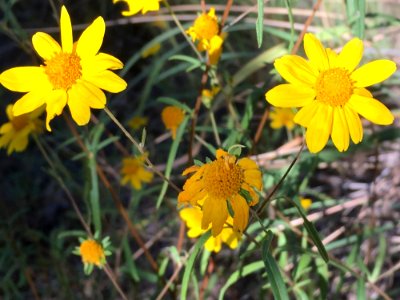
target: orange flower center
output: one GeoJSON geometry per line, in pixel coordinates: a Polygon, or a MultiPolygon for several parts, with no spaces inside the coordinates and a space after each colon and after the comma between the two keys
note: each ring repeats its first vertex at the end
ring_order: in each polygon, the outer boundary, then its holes
{"type": "Polygon", "coordinates": [[[336,106],[340,106],[345,104],[350,98],[353,93],[353,81],[351,80],[349,72],[343,68],[333,68],[322,72],[319,76],[316,83],[316,93],[317,91],[316,99],[319,101],[329,105],[336,106]]]}
{"type": "Polygon", "coordinates": [[[242,170],[237,164],[231,162],[229,159],[233,157],[226,157],[220,158],[208,164],[204,172],[203,179],[205,189],[211,197],[221,199],[228,199],[238,193],[240,190],[244,177],[242,170]]]}
{"type": "Polygon", "coordinates": [[[197,18],[194,23],[194,30],[198,36],[199,39],[206,39],[210,40],[210,39],[218,34],[219,30],[219,28],[218,23],[216,18],[207,14],[203,14],[197,18]]]}
{"type": "Polygon", "coordinates": [[[51,59],[45,62],[45,72],[54,88],[55,89],[59,89],[68,90],[82,75],[82,68],[80,62],[80,58],[77,54],[73,53],[66,53],[62,52],[57,54],[51,59]]]}
{"type": "Polygon", "coordinates": [[[99,243],[94,240],[86,240],[80,244],[80,252],[82,259],[83,263],[94,264],[98,266],[103,264],[103,260],[105,258],[104,251],[102,247],[99,243]]]}
{"type": "Polygon", "coordinates": [[[27,115],[21,115],[19,116],[15,116],[9,121],[13,124],[12,125],[16,131],[19,131],[28,125],[29,121],[29,119],[27,115]]]}

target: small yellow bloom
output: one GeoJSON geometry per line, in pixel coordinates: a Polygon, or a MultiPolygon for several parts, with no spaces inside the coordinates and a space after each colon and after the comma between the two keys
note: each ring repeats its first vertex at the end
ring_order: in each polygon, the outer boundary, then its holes
{"type": "MultiPolygon", "coordinates": [[[[203,213],[201,209],[197,206],[195,207],[190,207],[184,208],[179,212],[180,216],[185,222],[188,228],[187,235],[191,238],[196,238],[200,236],[210,229],[211,225],[206,229],[202,229],[201,222],[203,217],[203,213]]],[[[212,236],[207,240],[205,244],[205,248],[209,251],[219,252],[223,243],[227,244],[231,249],[235,249],[238,245],[238,240],[240,239],[240,235],[233,231],[232,227],[225,226],[222,230],[220,234],[216,236],[212,236]]],[[[232,217],[228,216],[227,223],[231,225],[234,223],[232,217]]]]}
{"type": "Polygon", "coordinates": [[[173,106],[168,106],[163,109],[161,114],[162,120],[166,128],[167,129],[171,131],[172,137],[174,140],[176,137],[176,133],[179,126],[182,122],[184,120],[185,112],[181,109],[179,107],[173,106]]]}
{"type": "Polygon", "coordinates": [[[209,56],[210,64],[216,64],[218,61],[222,51],[222,47],[224,39],[220,32],[218,20],[215,14],[215,8],[212,7],[208,13],[209,14],[203,13],[197,17],[192,27],[189,28],[186,32],[191,38],[194,43],[198,40],[197,49],[200,51],[208,51],[209,56]]]}
{"type": "Polygon", "coordinates": [[[48,34],[40,32],[33,35],[32,42],[35,49],[44,61],[44,64],[38,67],[17,67],[4,71],[0,76],[0,82],[7,88],[14,91],[27,93],[15,103],[12,113],[16,116],[30,112],[45,104],[47,113],[46,124],[47,130],[51,131],[49,123],[56,115],[60,115],[67,104],[72,116],[78,125],[84,125],[89,122],[91,113],[89,108],[101,109],[105,107],[106,99],[103,89],[112,93],[120,92],[126,88],[126,82],[110,70],[122,69],[123,65],[116,57],[103,53],[98,53],[102,43],[105,31],[105,23],[102,17],[98,17],[81,35],[77,42],[73,43],[72,27],[69,15],[64,5],[61,10],[60,26],[61,32],[61,46],[48,34]]]}
{"type": "Polygon", "coordinates": [[[122,11],[122,15],[125,16],[131,16],[140,12],[140,10],[143,15],[149,11],[158,11],[160,8],[159,1],[161,0],[113,0],[114,4],[118,2],[125,2],[128,6],[128,10],[124,11],[122,11]]]}
{"type": "Polygon", "coordinates": [[[148,48],[147,48],[141,53],[142,58],[146,58],[150,56],[154,55],[159,52],[161,48],[161,44],[159,43],[157,43],[152,46],[148,48]]]}
{"type": "Polygon", "coordinates": [[[95,265],[99,267],[103,267],[106,262],[104,250],[101,244],[96,241],[92,239],[88,239],[83,241],[80,245],[79,250],[80,256],[81,254],[82,262],[85,264],[90,264],[95,265]]]}
{"type": "Polygon", "coordinates": [[[363,129],[359,115],[378,125],[388,125],[393,123],[394,117],[388,108],[373,97],[366,87],[383,81],[392,75],[396,70],[396,64],[389,60],[375,60],[356,69],[362,58],[363,48],[363,42],[357,38],[352,39],[345,45],[339,54],[328,48],[324,48],[320,41],[313,35],[309,33],[304,36],[304,47],[308,60],[296,55],[286,55],[276,60],[274,66],[284,79],[290,83],[279,85],[268,91],[265,96],[268,102],[275,106],[282,107],[302,107],[294,118],[294,122],[306,128],[306,142],[310,152],[316,153],[323,149],[331,136],[333,143],[339,151],[347,151],[351,139],[356,144],[362,141],[363,135],[363,129]]]}
{"type": "Polygon", "coordinates": [[[209,227],[210,223],[212,227],[212,235],[215,237],[220,234],[230,214],[233,219],[233,230],[241,235],[247,226],[249,214],[249,206],[253,206],[258,203],[259,197],[255,190],[262,190],[262,185],[261,172],[255,162],[249,158],[243,158],[238,160],[235,156],[229,154],[221,149],[216,150],[216,160],[199,166],[195,165],[186,169],[183,173],[183,175],[194,173],[185,183],[183,187],[183,191],[179,193],[178,200],[179,204],[185,204],[189,203],[193,206],[202,205],[203,216],[201,228],[205,230],[209,227]]]}
{"type": "Polygon", "coordinates": [[[7,154],[10,155],[13,151],[17,152],[21,152],[25,150],[28,144],[28,139],[30,134],[39,133],[43,130],[44,124],[38,117],[42,114],[44,110],[42,107],[35,110],[33,112],[17,116],[14,116],[13,111],[13,105],[11,104],[7,106],[6,111],[9,122],[3,124],[0,128],[0,148],[7,148],[7,154]]]}
{"type": "Polygon", "coordinates": [[[219,93],[220,89],[220,87],[218,86],[214,86],[211,90],[209,89],[203,89],[202,92],[202,101],[204,105],[208,108],[210,108],[212,102],[215,96],[219,93]]]}
{"type": "Polygon", "coordinates": [[[122,167],[121,171],[122,177],[121,183],[124,185],[130,183],[134,189],[139,190],[142,188],[142,182],[147,183],[151,182],[153,178],[153,173],[147,170],[144,165],[144,162],[147,156],[147,153],[141,156],[124,158],[122,163],[122,167]]]}
{"type": "Polygon", "coordinates": [[[300,203],[304,210],[308,210],[311,206],[312,204],[312,200],[308,198],[300,198],[300,203]]]}
{"type": "Polygon", "coordinates": [[[284,126],[289,130],[293,129],[294,125],[295,127],[294,118],[295,114],[292,109],[288,108],[274,108],[271,112],[270,114],[271,122],[270,126],[275,129],[279,129],[283,127],[284,126]]]}
{"type": "Polygon", "coordinates": [[[132,129],[136,130],[147,125],[148,123],[148,119],[147,117],[135,116],[128,122],[128,124],[132,129]]]}

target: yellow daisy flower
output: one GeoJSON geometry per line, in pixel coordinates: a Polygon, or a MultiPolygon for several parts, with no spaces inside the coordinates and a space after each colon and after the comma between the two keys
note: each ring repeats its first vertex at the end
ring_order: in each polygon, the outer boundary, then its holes
{"type": "Polygon", "coordinates": [[[140,12],[141,11],[143,15],[149,11],[158,11],[160,8],[159,1],[161,0],[113,0],[114,4],[121,1],[126,3],[128,7],[128,10],[124,11],[121,12],[123,16],[131,16],[140,12]]]}
{"type": "Polygon", "coordinates": [[[96,241],[92,239],[88,239],[86,240],[85,240],[80,244],[79,251],[82,258],[82,262],[85,264],[92,264],[97,266],[100,267],[104,265],[106,261],[105,258],[105,254],[102,245],[96,241]]]}
{"type": "Polygon", "coordinates": [[[10,155],[13,151],[17,152],[21,152],[25,150],[28,144],[28,139],[30,134],[38,133],[42,131],[44,124],[38,117],[42,114],[44,110],[43,108],[39,108],[30,113],[25,114],[17,116],[14,116],[13,111],[13,105],[11,104],[6,107],[6,112],[9,122],[3,124],[0,128],[0,148],[7,148],[7,154],[10,155]]]}
{"type": "Polygon", "coordinates": [[[312,204],[312,200],[308,198],[302,198],[301,196],[300,201],[300,203],[303,208],[303,209],[307,211],[311,206],[312,204]]]}
{"type": "Polygon", "coordinates": [[[339,151],[348,150],[350,138],[356,144],[362,140],[363,134],[363,129],[358,113],[371,122],[381,125],[389,125],[395,120],[389,109],[373,97],[366,87],[383,81],[392,75],[396,69],[396,64],[389,60],[378,60],[370,62],[356,69],[362,58],[363,44],[360,39],[354,38],[345,45],[339,54],[328,48],[325,49],[319,40],[314,35],[307,33],[304,38],[304,47],[308,60],[296,55],[286,55],[276,60],[274,66],[284,79],[290,83],[275,87],[266,93],[266,98],[272,105],[280,107],[301,107],[293,121],[307,128],[306,141],[309,150],[314,153],[321,151],[327,143],[330,135],[334,144],[339,151]]]}
{"type": "Polygon", "coordinates": [[[212,230],[212,235],[215,237],[220,234],[230,214],[233,219],[233,230],[242,234],[247,225],[249,213],[249,206],[253,206],[258,203],[259,197],[254,189],[261,190],[262,186],[261,173],[256,163],[249,158],[238,159],[221,149],[216,150],[216,159],[201,166],[195,165],[184,170],[183,175],[194,173],[185,183],[183,187],[183,191],[178,194],[178,202],[182,204],[190,203],[192,206],[201,205],[203,213],[202,223],[201,225],[202,229],[207,229],[211,222],[212,230]]]}
{"type": "Polygon", "coordinates": [[[184,120],[185,112],[181,109],[179,107],[173,106],[168,106],[163,109],[161,114],[162,120],[166,128],[167,129],[171,131],[172,137],[174,140],[176,137],[176,133],[179,126],[182,122],[184,120]]]}
{"type": "Polygon", "coordinates": [[[147,125],[148,123],[148,119],[147,117],[135,116],[130,119],[128,123],[128,124],[132,129],[136,130],[147,125]]]}
{"type": "Polygon", "coordinates": [[[124,186],[125,184],[130,183],[134,189],[139,190],[142,188],[142,182],[147,183],[151,182],[153,178],[153,173],[147,170],[144,166],[144,162],[147,156],[147,153],[141,156],[124,158],[122,164],[121,174],[122,176],[121,182],[124,186]]]}
{"type": "Polygon", "coordinates": [[[102,43],[105,31],[105,24],[102,17],[98,17],[81,35],[77,42],[73,44],[72,28],[69,14],[63,5],[61,12],[60,24],[61,34],[61,46],[48,34],[41,32],[36,33],[32,38],[34,48],[44,61],[44,65],[37,67],[16,67],[3,72],[0,76],[0,82],[7,88],[14,91],[27,93],[15,103],[13,110],[15,116],[30,112],[46,103],[46,129],[51,131],[49,123],[56,115],[60,115],[67,103],[72,116],[78,125],[84,125],[88,123],[90,118],[90,108],[105,108],[106,100],[105,94],[101,89],[114,93],[120,92],[125,89],[127,85],[125,81],[109,70],[121,69],[123,65],[116,57],[103,53],[98,53],[102,43]]]}
{"type": "Polygon", "coordinates": [[[293,129],[294,125],[295,127],[294,118],[295,114],[292,109],[288,108],[274,108],[270,113],[271,122],[270,126],[274,129],[279,129],[283,127],[284,126],[289,130],[293,129]]]}
{"type": "MultiPolygon", "coordinates": [[[[206,229],[202,229],[201,222],[203,217],[203,213],[197,205],[196,207],[190,207],[184,208],[179,212],[180,216],[185,222],[188,228],[187,235],[190,238],[196,238],[200,236],[210,229],[211,225],[206,229]]],[[[223,243],[227,244],[231,249],[235,249],[238,245],[238,240],[240,239],[240,235],[233,231],[232,227],[225,226],[222,230],[220,234],[216,236],[211,236],[206,242],[204,246],[210,252],[214,251],[216,253],[220,251],[223,243]]],[[[234,223],[232,217],[228,216],[227,223],[231,225],[234,223]]]]}
{"type": "Polygon", "coordinates": [[[208,51],[210,62],[212,64],[216,64],[218,61],[221,54],[223,41],[224,41],[223,37],[220,33],[218,20],[215,14],[215,9],[213,6],[208,13],[209,14],[203,13],[197,17],[193,25],[186,32],[191,38],[193,42],[199,41],[196,48],[200,51],[208,51]]]}

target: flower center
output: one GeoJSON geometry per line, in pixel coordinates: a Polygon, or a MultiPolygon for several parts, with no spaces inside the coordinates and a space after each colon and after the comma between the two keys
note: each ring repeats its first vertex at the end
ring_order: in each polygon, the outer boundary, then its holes
{"type": "Polygon", "coordinates": [[[243,175],[242,171],[240,167],[234,163],[229,162],[224,158],[220,158],[208,164],[207,168],[205,169],[203,177],[205,189],[211,197],[221,199],[227,199],[231,197],[240,191],[240,188],[243,181],[243,175]]]}
{"type": "Polygon", "coordinates": [[[336,106],[340,106],[345,104],[349,99],[353,93],[353,81],[351,80],[349,72],[343,68],[334,68],[322,72],[319,76],[316,83],[316,93],[317,91],[316,99],[319,101],[329,105],[336,106]]]}
{"type": "Polygon", "coordinates": [[[13,124],[12,125],[16,131],[19,131],[28,125],[29,121],[29,119],[27,115],[21,115],[19,116],[15,116],[9,121],[13,124]]]}
{"type": "Polygon", "coordinates": [[[194,23],[194,30],[200,39],[206,39],[210,40],[213,37],[217,35],[219,30],[218,23],[215,17],[213,17],[207,14],[203,14],[197,18],[194,23]]]}
{"type": "Polygon", "coordinates": [[[70,88],[74,83],[75,85],[76,80],[80,78],[82,74],[81,69],[80,58],[77,54],[73,53],[64,53],[62,52],[57,54],[51,59],[45,62],[45,72],[54,88],[55,89],[61,89],[66,90],[70,88]]]}
{"type": "Polygon", "coordinates": [[[102,259],[106,256],[104,256],[104,252],[102,247],[99,243],[94,240],[85,240],[80,246],[80,253],[82,257],[83,262],[86,263],[92,264],[99,265],[102,263],[102,259]]]}

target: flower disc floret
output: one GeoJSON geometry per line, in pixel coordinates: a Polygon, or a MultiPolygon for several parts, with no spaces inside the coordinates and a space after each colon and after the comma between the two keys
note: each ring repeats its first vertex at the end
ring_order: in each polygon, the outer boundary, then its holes
{"type": "Polygon", "coordinates": [[[333,68],[321,72],[317,79],[315,88],[316,92],[316,99],[321,102],[328,105],[335,106],[341,106],[345,105],[350,98],[353,93],[353,83],[347,70],[343,68],[333,68]]]}
{"type": "Polygon", "coordinates": [[[105,254],[102,245],[96,241],[92,239],[89,239],[82,242],[79,248],[80,254],[82,258],[82,262],[85,264],[93,264],[97,266],[101,266],[104,265],[105,261],[105,254]]]}
{"type": "Polygon", "coordinates": [[[80,63],[81,59],[76,53],[64,53],[62,52],[57,54],[49,60],[45,62],[44,70],[50,82],[55,89],[62,89],[67,90],[71,88],[82,75],[82,68],[80,63]]]}

